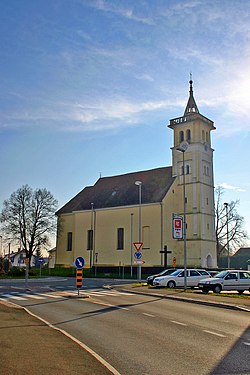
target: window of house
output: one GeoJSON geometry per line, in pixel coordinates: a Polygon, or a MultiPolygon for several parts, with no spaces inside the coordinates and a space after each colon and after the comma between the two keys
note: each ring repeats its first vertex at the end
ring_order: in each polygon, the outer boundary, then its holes
{"type": "Polygon", "coordinates": [[[190,166],[188,165],[186,165],[186,174],[190,174],[190,166]]]}
{"type": "Polygon", "coordinates": [[[68,232],[67,235],[67,251],[72,251],[72,232],[68,232]]]}
{"type": "Polygon", "coordinates": [[[180,131],[179,136],[179,141],[180,143],[184,141],[184,132],[182,131],[180,131]]]}
{"type": "Polygon", "coordinates": [[[117,231],[117,250],[121,250],[124,249],[124,228],[118,228],[117,231]]]}
{"type": "Polygon", "coordinates": [[[191,130],[189,129],[187,129],[186,134],[186,140],[189,141],[191,140],[191,130]]]}
{"type": "Polygon", "coordinates": [[[93,229],[89,229],[91,230],[88,230],[87,235],[87,250],[93,250],[93,229]]]}

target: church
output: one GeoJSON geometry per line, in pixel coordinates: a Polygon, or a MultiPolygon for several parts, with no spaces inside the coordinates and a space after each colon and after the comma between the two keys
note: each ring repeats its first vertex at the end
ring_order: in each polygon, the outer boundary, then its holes
{"type": "Polygon", "coordinates": [[[109,177],[100,177],[93,186],[87,186],[60,209],[57,211],[58,223],[56,251],[56,266],[71,266],[78,256],[84,258],[86,268],[95,266],[102,267],[132,267],[139,263],[142,267],[167,266],[183,267],[185,262],[188,267],[217,268],[215,233],[214,200],[213,149],[211,145],[211,131],[215,129],[213,121],[200,114],[194,98],[192,80],[189,80],[189,96],[185,110],[183,115],[170,120],[168,128],[173,130],[172,165],[148,170],[140,171],[109,177]]]}

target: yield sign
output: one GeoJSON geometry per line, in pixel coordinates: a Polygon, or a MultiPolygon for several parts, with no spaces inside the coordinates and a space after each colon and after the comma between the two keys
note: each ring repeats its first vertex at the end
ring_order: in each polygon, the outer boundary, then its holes
{"type": "Polygon", "coordinates": [[[133,244],[137,252],[139,252],[141,250],[143,243],[141,242],[134,242],[133,244]]]}

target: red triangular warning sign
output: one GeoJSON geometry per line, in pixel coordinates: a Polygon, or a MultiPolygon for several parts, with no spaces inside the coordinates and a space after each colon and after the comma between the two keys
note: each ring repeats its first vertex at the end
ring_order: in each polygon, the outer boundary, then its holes
{"type": "Polygon", "coordinates": [[[136,250],[136,251],[140,251],[140,250],[142,247],[143,243],[141,242],[134,242],[133,244],[136,250]]]}

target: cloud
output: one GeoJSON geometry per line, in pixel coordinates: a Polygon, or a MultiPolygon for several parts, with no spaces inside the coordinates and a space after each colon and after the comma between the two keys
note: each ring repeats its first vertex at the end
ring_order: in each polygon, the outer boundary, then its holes
{"type": "Polygon", "coordinates": [[[246,190],[236,186],[234,186],[224,182],[225,183],[217,184],[216,187],[221,187],[226,190],[233,190],[239,192],[246,192],[246,190]]]}
{"type": "Polygon", "coordinates": [[[90,5],[92,6],[99,10],[113,13],[115,14],[131,20],[145,24],[151,25],[155,23],[153,21],[151,18],[147,17],[143,17],[137,16],[131,8],[119,7],[115,4],[116,5],[106,2],[108,1],[102,0],[98,0],[94,2],[90,5]]]}

